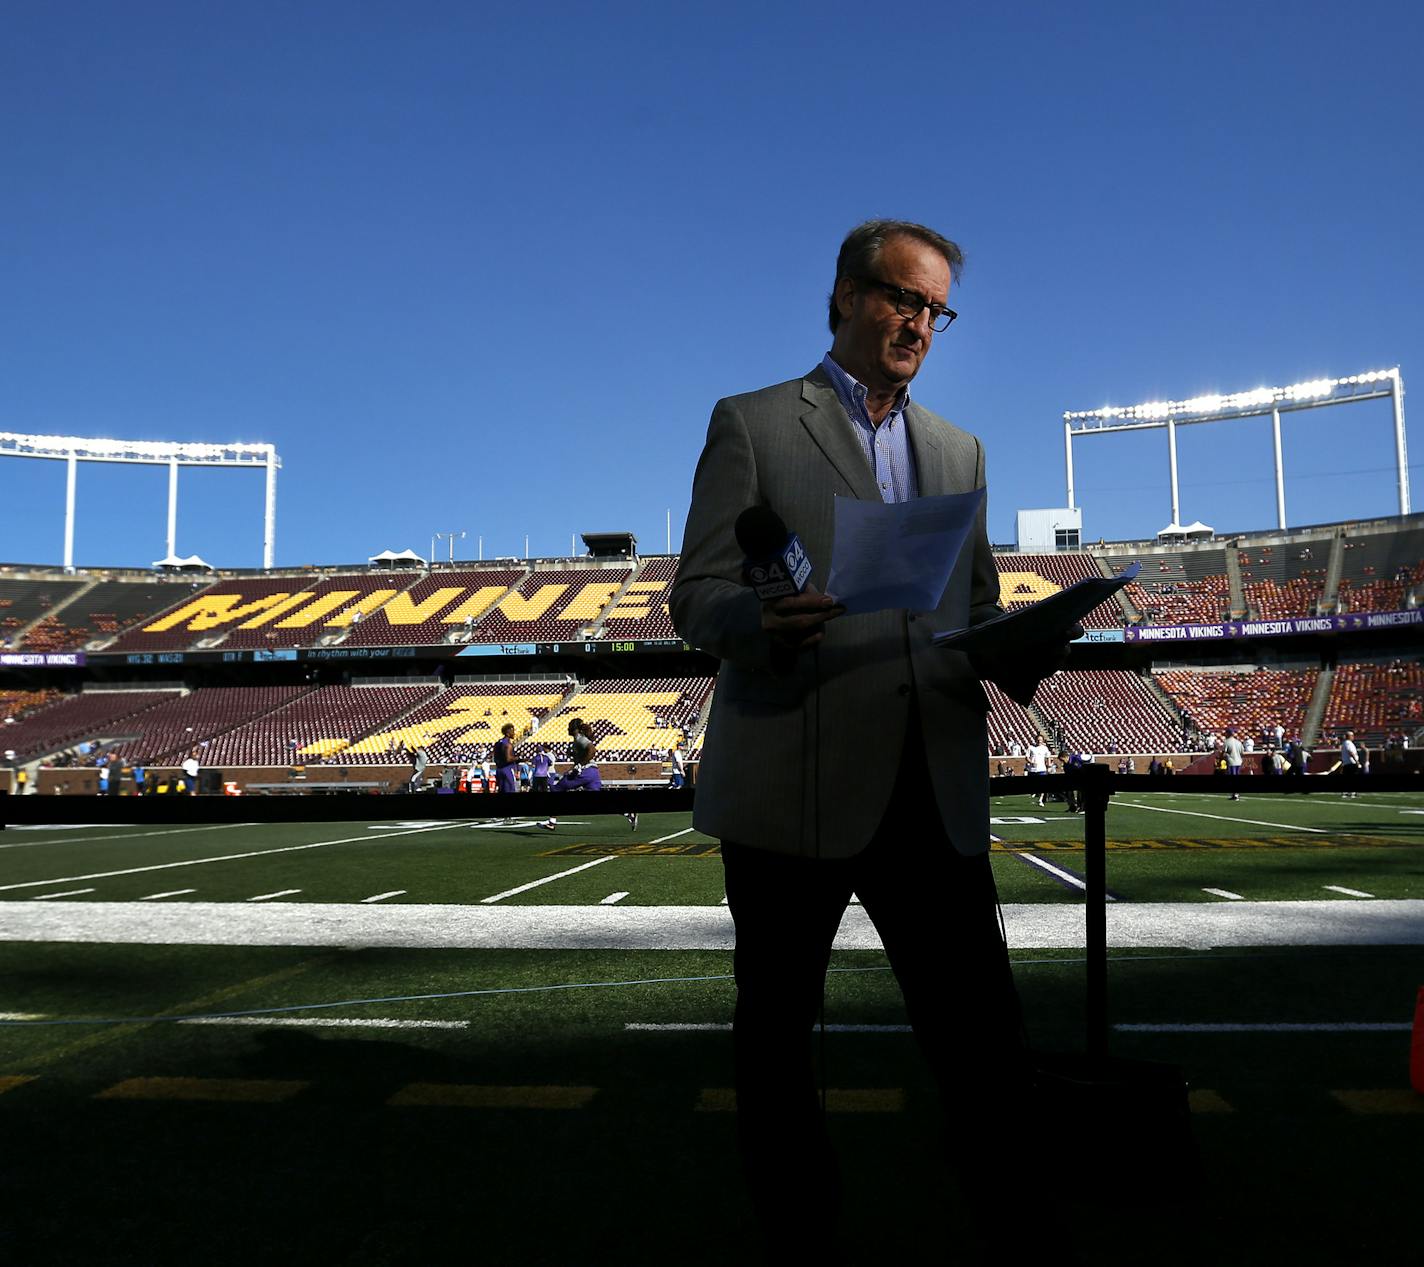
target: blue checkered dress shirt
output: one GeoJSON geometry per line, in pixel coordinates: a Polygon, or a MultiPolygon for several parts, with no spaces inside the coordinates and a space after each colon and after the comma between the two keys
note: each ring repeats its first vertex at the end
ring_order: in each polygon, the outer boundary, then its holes
{"type": "Polygon", "coordinates": [[[857,439],[873,472],[882,500],[887,503],[904,502],[918,497],[918,487],[914,461],[910,448],[904,414],[909,401],[908,389],[902,389],[890,412],[878,425],[872,422],[866,407],[867,389],[844,370],[826,353],[821,364],[830,378],[838,397],[850,419],[857,439]]]}

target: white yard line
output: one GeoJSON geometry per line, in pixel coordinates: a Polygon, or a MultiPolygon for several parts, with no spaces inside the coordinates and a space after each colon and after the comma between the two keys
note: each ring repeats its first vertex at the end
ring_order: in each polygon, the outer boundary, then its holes
{"type": "Polygon", "coordinates": [[[245,900],[249,902],[259,902],[300,893],[302,889],[287,889],[261,895],[256,895],[245,900]]]}
{"type": "Polygon", "coordinates": [[[47,886],[54,883],[77,882],[222,862],[252,858],[387,838],[399,838],[427,831],[446,830],[463,825],[458,820],[434,826],[377,835],[357,836],[293,846],[199,859],[194,859],[98,873],[54,878],[37,881],[0,885],[0,891],[47,886]]]}
{"type": "Polygon", "coordinates": [[[1245,901],[1244,896],[1234,892],[1218,888],[1205,887],[1201,890],[1206,893],[1232,901],[1245,901]]]}
{"type": "MultiPolygon", "coordinates": [[[[0,850],[25,847],[42,847],[60,844],[106,843],[110,841],[163,836],[195,832],[224,830],[253,825],[247,824],[229,823],[129,833],[35,841],[17,841],[0,844],[0,850]]],[[[6,830],[41,830],[41,827],[12,826],[6,830]]]]}
{"type": "Polygon", "coordinates": [[[651,844],[661,844],[691,833],[697,830],[693,827],[689,827],[649,842],[651,844]]]}
{"type": "Polygon", "coordinates": [[[1326,885],[1322,887],[1326,890],[1357,898],[1374,898],[1373,894],[1342,886],[1334,885],[1326,885]]]}
{"type": "Polygon", "coordinates": [[[86,894],[96,892],[93,887],[38,895],[34,895],[31,900],[45,900],[86,894]]]}
{"type": "Polygon", "coordinates": [[[1372,1032],[1384,1033],[1407,1032],[1412,1028],[1409,1022],[1366,1023],[1354,1022],[1323,1023],[1165,1023],[1161,1024],[1131,1023],[1113,1024],[1115,1031],[1153,1033],[1327,1033],[1372,1032]]]}
{"type": "MultiPolygon", "coordinates": [[[[1042,859],[1027,853],[1016,854],[1022,861],[1038,867],[1079,890],[1086,892],[1086,882],[1068,872],[1042,859]]],[[[1112,894],[1105,894],[1106,901],[1115,901],[1118,899],[1112,894]]]]}
{"type": "Polygon", "coordinates": [[[392,897],[404,895],[408,892],[404,890],[396,890],[374,895],[361,900],[363,904],[367,904],[379,902],[392,897]]]}
{"type": "Polygon", "coordinates": [[[47,1019],[47,1014],[34,1014],[18,1012],[0,1012],[0,1021],[34,1021],[47,1019]]]}
{"type": "Polygon", "coordinates": [[[198,890],[191,888],[161,892],[148,895],[137,899],[141,901],[149,901],[190,894],[198,890]]]}
{"type": "Polygon", "coordinates": [[[610,854],[561,872],[482,899],[481,904],[491,904],[551,882],[577,873],[600,864],[612,861],[617,857],[610,854]]]}
{"type": "Polygon", "coordinates": [[[232,1017],[202,1017],[182,1020],[177,1024],[190,1025],[237,1026],[256,1027],[303,1027],[399,1029],[463,1029],[469,1026],[469,1021],[404,1020],[400,1019],[306,1018],[232,1017]]]}
{"type": "Polygon", "coordinates": [[[614,892],[600,901],[599,905],[613,905],[630,895],[628,891],[614,892]]]}
{"type": "Polygon", "coordinates": [[[1324,829],[1319,829],[1293,824],[1288,824],[1213,814],[1202,811],[1192,811],[1145,804],[1131,801],[1121,801],[1120,804],[1137,809],[1204,818],[1222,821],[1269,827],[1285,830],[1305,832],[1315,834],[1330,834],[1324,829]]]}

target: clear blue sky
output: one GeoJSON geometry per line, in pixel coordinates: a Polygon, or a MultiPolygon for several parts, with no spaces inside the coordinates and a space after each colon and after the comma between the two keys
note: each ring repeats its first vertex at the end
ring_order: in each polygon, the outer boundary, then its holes
{"type": "MultiPolygon", "coordinates": [[[[152,3],[25,3],[7,5],[0,55],[0,430],[152,439],[274,442],[280,451],[277,564],[353,561],[387,547],[427,551],[434,531],[465,530],[458,552],[561,554],[582,530],[633,530],[646,553],[663,550],[668,509],[677,549],[694,465],[715,399],[804,373],[829,346],[823,311],[839,240],[859,220],[880,214],[924,221],[962,242],[968,257],[956,326],[938,340],[912,392],[988,444],[991,537],[1011,542],[1016,508],[1064,504],[1061,411],[1221,392],[1395,365],[1423,392],[1424,7],[1414,3],[937,4],[901,9],[853,4],[152,3]]],[[[1369,404],[1292,416],[1286,426],[1287,502],[1293,524],[1396,512],[1389,407],[1369,404]]],[[[1269,421],[1198,426],[1181,432],[1182,514],[1230,531],[1274,524],[1269,421]]],[[[1088,538],[1148,536],[1168,520],[1164,434],[1079,444],[1077,488],[1088,538]]],[[[147,565],[165,548],[166,472],[85,464],[80,470],[77,563],[147,565]]],[[[182,474],[177,547],[226,567],[260,564],[261,479],[227,472],[182,474]]],[[[62,551],[63,464],[0,458],[0,560],[58,562],[62,551]]],[[[1424,453],[1424,393],[1414,411],[1415,454],[1424,453]]]]}

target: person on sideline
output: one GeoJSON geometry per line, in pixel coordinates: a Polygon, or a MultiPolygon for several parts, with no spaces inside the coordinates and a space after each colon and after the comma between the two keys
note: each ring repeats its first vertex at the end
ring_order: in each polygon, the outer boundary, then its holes
{"type": "MultiPolygon", "coordinates": [[[[593,761],[597,740],[588,724],[580,718],[574,718],[569,723],[571,769],[551,787],[552,792],[562,792],[579,790],[602,791],[602,783],[600,771],[593,761]]],[[[552,816],[539,826],[552,832],[557,826],[557,818],[552,816]]],[[[628,813],[624,816],[629,822],[631,829],[636,830],[639,816],[635,813],[628,813]]]]}
{"type": "MultiPolygon", "coordinates": [[[[1239,777],[1243,771],[1243,744],[1236,734],[1234,728],[1228,727],[1225,734],[1222,750],[1228,776],[1239,777]]],[[[1240,801],[1239,792],[1233,791],[1230,797],[1232,801],[1240,801]]]]}
{"type": "MultiPolygon", "coordinates": [[[[841,247],[828,304],[832,348],[809,374],[716,404],[695,476],[680,565],[668,602],[678,634],[722,662],[703,746],[694,824],[721,842],[727,903],[735,925],[733,1046],[738,1138],[744,1173],[772,1261],[810,1262],[835,1256],[839,1179],[815,1091],[811,1042],[835,932],[853,893],[876,927],[900,986],[917,1039],[942,1089],[951,1153],[972,1208],[987,1231],[1001,1220],[1023,1228],[1002,1178],[1032,1145],[1022,1079],[1026,1062],[1018,1001],[998,920],[988,851],[987,676],[1021,700],[1062,663],[1064,639],[996,664],[932,645],[932,633],[981,623],[1002,611],[983,505],[934,611],[887,610],[851,615],[825,592],[837,496],[889,503],[985,488],[983,444],[911,399],[909,388],[934,343],[956,318],[947,298],[963,262],[959,247],[929,227],[902,221],[870,221],[852,230],[841,247]],[[744,582],[734,526],[741,512],[761,505],[775,512],[803,543],[814,570],[803,593],[762,603],[744,582]],[[850,733],[874,736],[874,743],[847,743],[850,733]]],[[[1044,1231],[1030,1251],[1048,1261],[1065,1256],[1044,1231]]],[[[779,325],[781,313],[754,313],[747,315],[779,325]]]]}
{"type": "Polygon", "coordinates": [[[512,723],[505,723],[501,729],[501,739],[493,746],[493,755],[495,770],[496,792],[501,793],[517,793],[519,789],[518,784],[518,766],[514,756],[515,728],[512,723]]]}
{"type": "MultiPolygon", "coordinates": [[[[1025,775],[1046,775],[1050,753],[1045,736],[1040,732],[1026,751],[1025,764],[1025,775]]],[[[1041,793],[1034,797],[1034,803],[1040,807],[1046,807],[1046,795],[1041,793]]]]}

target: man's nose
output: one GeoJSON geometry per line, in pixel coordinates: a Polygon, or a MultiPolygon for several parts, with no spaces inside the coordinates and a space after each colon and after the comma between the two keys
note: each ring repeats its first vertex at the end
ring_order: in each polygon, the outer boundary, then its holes
{"type": "Polygon", "coordinates": [[[917,314],[906,322],[918,333],[927,340],[933,333],[930,315],[930,310],[927,306],[921,308],[917,314]]]}

